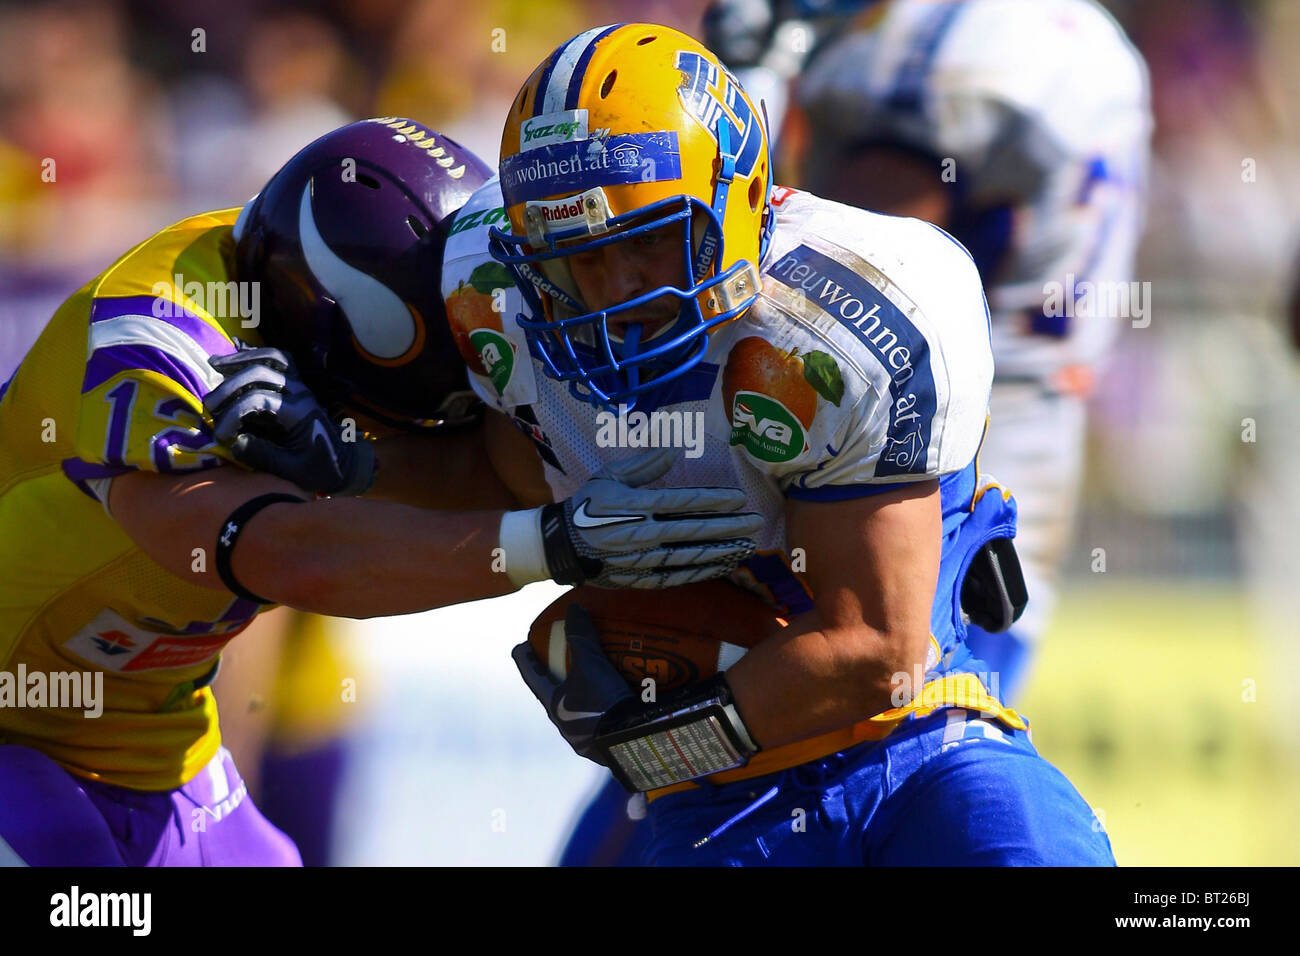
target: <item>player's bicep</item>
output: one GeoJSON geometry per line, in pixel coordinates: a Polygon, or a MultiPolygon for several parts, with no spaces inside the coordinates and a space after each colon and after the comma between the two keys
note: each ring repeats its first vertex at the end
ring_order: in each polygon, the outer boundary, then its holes
{"type": "Polygon", "coordinates": [[[225,519],[243,503],[267,493],[286,493],[304,499],[310,496],[291,482],[266,474],[249,472],[233,467],[221,467],[189,474],[155,474],[136,470],[113,478],[108,503],[109,512],[142,551],[169,572],[193,584],[219,591],[227,590],[216,570],[215,547],[225,519]]]}
{"type": "Polygon", "coordinates": [[[931,608],[938,578],[942,529],[938,481],[931,478],[877,494],[832,501],[787,500],[787,538],[792,547],[802,548],[806,559],[805,579],[813,594],[819,626],[833,640],[862,644],[856,649],[893,668],[906,669],[925,660],[929,640],[931,608]]]}
{"type": "Polygon", "coordinates": [[[484,425],[486,449],[494,472],[509,488],[519,503],[525,507],[534,507],[550,503],[554,497],[546,478],[542,460],[532,441],[517,428],[505,414],[489,408],[486,412],[484,425]]]}

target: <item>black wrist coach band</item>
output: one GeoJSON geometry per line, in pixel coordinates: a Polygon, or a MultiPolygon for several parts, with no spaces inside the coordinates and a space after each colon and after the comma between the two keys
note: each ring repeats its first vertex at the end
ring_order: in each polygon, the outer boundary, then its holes
{"type": "Polygon", "coordinates": [[[254,515],[270,505],[283,502],[305,503],[304,498],[284,493],[268,493],[249,500],[234,510],[223,524],[217,541],[216,554],[216,568],[222,581],[231,592],[243,599],[255,602],[260,605],[276,603],[253,593],[242,586],[235,577],[231,565],[233,550],[247,523],[254,515]]]}
{"type": "Polygon", "coordinates": [[[595,559],[584,557],[579,553],[569,537],[566,525],[564,501],[542,506],[540,518],[544,555],[552,580],[561,584],[582,585],[601,572],[601,562],[595,559]]]}
{"type": "Polygon", "coordinates": [[[540,521],[545,559],[552,578],[558,584],[582,584],[585,579],[578,565],[578,554],[569,540],[564,525],[564,502],[546,504],[542,507],[540,521]]]}
{"type": "Polygon", "coordinates": [[[626,704],[616,705],[598,722],[592,746],[595,752],[628,792],[644,792],[744,766],[759,749],[742,720],[724,674],[720,674],[674,692],[656,704],[644,707],[634,695],[626,704]]]}

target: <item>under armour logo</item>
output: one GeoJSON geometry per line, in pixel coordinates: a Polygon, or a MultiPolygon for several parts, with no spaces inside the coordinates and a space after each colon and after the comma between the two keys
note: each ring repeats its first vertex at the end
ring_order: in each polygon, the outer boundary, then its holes
{"type": "Polygon", "coordinates": [[[238,526],[232,522],[228,522],[224,529],[219,542],[226,547],[231,547],[233,535],[238,532],[238,526]]]}

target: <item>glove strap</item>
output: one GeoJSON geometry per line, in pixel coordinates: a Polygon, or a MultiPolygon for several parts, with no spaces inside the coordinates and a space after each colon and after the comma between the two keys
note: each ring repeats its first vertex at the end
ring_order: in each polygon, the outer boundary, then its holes
{"type": "Polygon", "coordinates": [[[564,503],[552,503],[541,508],[540,528],[549,576],[557,583],[569,585],[581,585],[588,579],[580,564],[580,558],[570,538],[566,519],[564,503]]]}
{"type": "Polygon", "coordinates": [[[234,547],[252,517],[265,508],[273,504],[284,502],[305,503],[303,498],[284,493],[268,493],[249,500],[234,510],[224,522],[217,540],[215,562],[218,573],[225,586],[238,597],[263,605],[277,603],[271,600],[258,596],[241,585],[234,575],[231,564],[234,547]]]}
{"type": "Polygon", "coordinates": [[[603,718],[592,744],[593,750],[629,792],[644,792],[744,766],[759,749],[743,723],[724,675],[719,674],[673,695],[671,699],[621,718],[617,709],[603,718]]]}

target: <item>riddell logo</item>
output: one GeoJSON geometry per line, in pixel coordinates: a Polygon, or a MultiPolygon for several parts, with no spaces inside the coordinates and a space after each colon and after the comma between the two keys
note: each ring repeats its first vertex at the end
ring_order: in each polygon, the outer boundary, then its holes
{"type": "Polygon", "coordinates": [[[601,187],[595,187],[579,194],[555,200],[527,202],[528,209],[539,212],[547,232],[587,224],[590,229],[605,220],[609,216],[608,203],[601,187]]]}
{"type": "Polygon", "coordinates": [[[545,220],[549,222],[561,222],[568,219],[582,217],[582,205],[576,201],[550,207],[542,206],[542,213],[545,220]]]}

